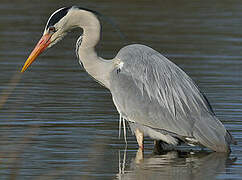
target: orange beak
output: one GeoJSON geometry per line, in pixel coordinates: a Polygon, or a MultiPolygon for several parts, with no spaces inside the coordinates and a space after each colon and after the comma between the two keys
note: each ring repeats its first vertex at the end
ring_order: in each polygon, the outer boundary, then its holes
{"type": "Polygon", "coordinates": [[[25,72],[26,70],[35,60],[48,46],[50,43],[50,39],[52,34],[48,33],[42,36],[42,37],[37,44],[26,61],[21,71],[21,72],[25,72]]]}

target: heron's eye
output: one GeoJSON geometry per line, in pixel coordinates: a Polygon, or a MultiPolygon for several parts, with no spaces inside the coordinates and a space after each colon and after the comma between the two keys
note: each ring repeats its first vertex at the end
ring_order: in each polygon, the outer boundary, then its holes
{"type": "Polygon", "coordinates": [[[55,27],[51,26],[53,27],[49,27],[49,32],[56,32],[56,31],[55,27]]]}

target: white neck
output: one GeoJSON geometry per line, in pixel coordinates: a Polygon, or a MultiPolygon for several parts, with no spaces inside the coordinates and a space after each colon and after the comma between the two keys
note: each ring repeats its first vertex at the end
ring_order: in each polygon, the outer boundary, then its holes
{"type": "Polygon", "coordinates": [[[75,27],[77,26],[83,29],[82,42],[78,50],[80,61],[83,65],[85,69],[89,74],[106,87],[109,88],[109,75],[113,68],[113,64],[111,60],[105,60],[98,56],[95,50],[95,47],[99,41],[100,37],[100,32],[101,28],[99,20],[98,20],[94,14],[88,11],[82,10],[73,10],[70,14],[70,21],[67,23],[71,23],[70,27],[71,26],[75,27]]]}

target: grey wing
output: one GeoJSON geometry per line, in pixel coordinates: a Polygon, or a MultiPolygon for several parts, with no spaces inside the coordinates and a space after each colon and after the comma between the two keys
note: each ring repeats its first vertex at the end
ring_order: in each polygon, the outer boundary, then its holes
{"type": "Polygon", "coordinates": [[[187,138],[196,139],[199,143],[216,151],[227,151],[232,137],[227,132],[223,125],[216,117],[212,111],[207,101],[189,76],[177,66],[166,58],[156,51],[146,46],[137,44],[127,46],[121,49],[117,55],[116,58],[120,65],[111,73],[110,82],[110,90],[112,94],[114,102],[118,110],[126,119],[155,129],[164,130],[175,134],[183,138],[187,138]]]}

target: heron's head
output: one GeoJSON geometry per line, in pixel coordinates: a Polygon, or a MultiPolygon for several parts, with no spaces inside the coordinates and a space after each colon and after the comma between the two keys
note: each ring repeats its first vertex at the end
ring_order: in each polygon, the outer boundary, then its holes
{"type": "Polygon", "coordinates": [[[48,20],[46,25],[44,31],[43,35],[26,61],[21,71],[22,72],[24,72],[34,61],[44,50],[52,46],[62,39],[70,28],[73,28],[71,27],[70,27],[68,22],[69,18],[68,18],[70,10],[74,8],[72,7],[67,7],[59,9],[52,14],[48,20]]]}

